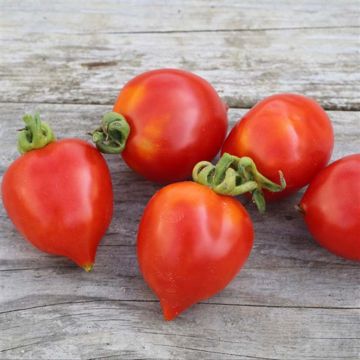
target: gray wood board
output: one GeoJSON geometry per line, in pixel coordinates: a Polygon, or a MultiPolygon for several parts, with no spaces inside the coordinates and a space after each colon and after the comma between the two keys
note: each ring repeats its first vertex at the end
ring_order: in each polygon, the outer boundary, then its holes
{"type": "MultiPolygon", "coordinates": [[[[0,206],[0,359],[7,359],[142,358],[165,359],[356,359],[360,359],[360,269],[358,264],[331,255],[312,240],[294,206],[300,199],[301,193],[277,203],[270,204],[264,217],[256,213],[252,204],[246,205],[254,221],[256,236],[253,252],[244,268],[223,292],[192,307],[173,322],[163,322],[158,301],[144,282],[139,272],[136,257],[136,239],[137,225],[147,201],[160,187],[141,178],[126,167],[119,157],[107,156],[115,191],[115,212],[113,221],[99,248],[94,273],[87,274],[66,259],[39,252],[22,239],[0,206]]],[[[273,1],[191,0],[138,0],[129,2],[88,0],[22,1],[0,0],[0,141],[0,180],[8,165],[18,156],[15,144],[16,130],[21,127],[22,113],[38,110],[52,125],[58,137],[86,137],[85,133],[96,126],[102,114],[109,110],[123,84],[140,72],[159,67],[177,67],[193,71],[210,81],[232,108],[229,112],[232,123],[261,98],[278,92],[299,92],[315,98],[328,110],[350,110],[328,112],[334,124],[336,142],[332,160],[360,150],[360,68],[360,0],[334,0],[273,1]]]]}
{"type": "Polygon", "coordinates": [[[141,0],[126,2],[114,0],[100,1],[76,0],[51,0],[45,1],[29,0],[25,2],[10,0],[1,0],[2,9],[6,16],[2,21],[5,28],[24,33],[38,32],[79,33],[140,32],[185,32],[231,30],[255,30],[301,28],[338,27],[354,27],[359,26],[359,18],[360,6],[358,0],[304,0],[295,2],[291,0],[279,0],[275,2],[268,0],[259,0],[255,2],[251,2],[228,0],[151,0],[141,0]]]}
{"type": "Polygon", "coordinates": [[[5,341],[6,347],[2,346],[4,358],[29,359],[72,359],[76,358],[89,359],[140,359],[261,359],[304,360],[334,359],[358,360],[360,350],[359,341],[359,310],[347,309],[266,308],[246,306],[209,305],[201,304],[174,322],[166,323],[158,315],[158,304],[150,302],[131,302],[119,301],[95,301],[66,303],[3,314],[3,320],[0,326],[1,335],[0,344],[5,341]]]}
{"type": "Polygon", "coordinates": [[[58,2],[30,2],[26,4],[6,0],[2,7],[1,24],[0,101],[13,102],[27,102],[112,104],[121,86],[133,76],[148,69],[167,67],[176,67],[193,71],[209,80],[232,107],[249,107],[262,98],[273,93],[284,92],[299,92],[316,98],[326,109],[359,110],[360,76],[360,8],[359,1],[307,1],[300,4],[289,1],[281,1],[274,7],[273,1],[261,1],[254,3],[227,1],[223,3],[202,1],[172,2],[159,1],[155,2],[139,1],[130,6],[116,2],[58,2]]]}
{"type": "MultiPolygon", "coordinates": [[[[97,357],[156,358],[189,358],[200,357],[206,359],[232,358],[305,359],[356,359],[359,354],[360,322],[360,269],[358,264],[333,256],[317,245],[308,233],[300,216],[293,207],[300,198],[299,194],[281,202],[270,204],[265,216],[257,214],[251,203],[246,205],[254,221],[256,233],[255,245],[249,260],[241,272],[223,292],[191,308],[172,323],[162,321],[159,303],[143,281],[138,269],[135,249],[137,225],[146,202],[159,187],[139,177],[124,165],[119,157],[107,156],[113,178],[115,193],[115,215],[109,230],[100,245],[94,272],[89,274],[78,268],[65,258],[51,256],[38,251],[25,242],[14,229],[3,208],[0,211],[0,333],[0,358],[93,358],[97,357]]],[[[21,125],[22,113],[38,110],[52,125],[59,138],[70,137],[86,138],[85,132],[96,126],[102,114],[111,107],[102,105],[18,104],[2,104],[1,126],[0,175],[18,155],[15,144],[16,131],[21,125]]],[[[360,150],[360,115],[354,112],[330,111],[329,115],[333,121],[336,138],[333,160],[360,150]]],[[[230,109],[229,113],[232,124],[246,112],[242,109],[230,109]]]]}

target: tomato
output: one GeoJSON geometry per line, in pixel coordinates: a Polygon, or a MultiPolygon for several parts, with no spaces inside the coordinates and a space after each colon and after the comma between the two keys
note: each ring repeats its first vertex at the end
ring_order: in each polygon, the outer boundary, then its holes
{"type": "Polygon", "coordinates": [[[313,177],[326,165],[330,158],[334,143],[332,125],[325,111],[313,100],[301,95],[291,94],[278,94],[267,98],[255,105],[234,127],[225,141],[222,151],[239,157],[247,156],[253,159],[260,172],[272,181],[277,181],[279,169],[283,174],[287,185],[286,189],[281,192],[271,194],[265,191],[265,198],[270,199],[275,199],[283,197],[295,192],[310,182],[313,177]]]}
{"type": "Polygon", "coordinates": [[[300,208],[304,214],[304,218],[310,232],[318,243],[335,254],[348,259],[360,261],[360,154],[353,154],[345,157],[331,164],[320,172],[317,175],[310,184],[300,202],[300,208]]]}
{"type": "Polygon", "coordinates": [[[165,319],[170,321],[192,305],[201,300],[208,298],[223,289],[234,277],[248,258],[253,244],[253,226],[248,214],[242,205],[232,197],[219,195],[207,187],[193,182],[179,182],[165,187],[155,194],[146,207],[139,226],[137,248],[139,265],[146,282],[159,298],[165,319]]]}
{"type": "MultiPolygon", "coordinates": [[[[226,136],[227,124],[227,108],[211,85],[199,76],[186,71],[171,69],[161,69],[146,72],[134,78],[127,83],[120,92],[113,108],[114,112],[119,113],[125,118],[130,128],[130,134],[127,140],[125,148],[122,153],[122,157],[129,167],[146,178],[155,182],[166,183],[185,179],[189,177],[195,164],[201,160],[210,160],[218,153],[226,136]]],[[[102,146],[100,141],[94,140],[101,151],[108,151],[108,145],[102,146]]],[[[107,144],[108,136],[101,138],[107,144]]],[[[104,132],[108,125],[104,125],[104,132]]]]}
{"type": "Polygon", "coordinates": [[[65,139],[52,142],[41,148],[27,152],[14,161],[7,170],[4,175],[1,188],[3,204],[10,218],[20,233],[31,243],[39,249],[48,253],[66,256],[86,270],[90,270],[95,259],[96,249],[111,220],[113,205],[113,195],[110,174],[105,161],[97,149],[93,146],[84,141],[76,139],[65,139]]]}

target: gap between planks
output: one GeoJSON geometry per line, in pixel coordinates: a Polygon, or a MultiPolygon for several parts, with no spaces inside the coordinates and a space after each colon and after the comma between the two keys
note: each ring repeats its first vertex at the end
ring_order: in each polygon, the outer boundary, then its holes
{"type": "MultiPolygon", "coordinates": [[[[287,309],[296,309],[313,310],[317,309],[324,310],[360,310],[360,307],[346,307],[318,306],[307,306],[285,305],[277,305],[255,304],[243,304],[229,303],[211,302],[201,301],[195,304],[197,305],[214,306],[227,306],[244,308],[248,307],[255,308],[287,309]]],[[[8,310],[0,312],[0,315],[4,315],[15,312],[27,311],[35,309],[57,306],[78,304],[97,303],[159,303],[159,300],[155,299],[104,299],[99,298],[97,299],[77,301],[72,301],[38,305],[26,308],[21,308],[8,310]]]]}
{"type": "MultiPolygon", "coordinates": [[[[237,28],[231,29],[220,28],[218,29],[203,29],[183,30],[185,29],[177,30],[159,30],[137,31],[105,31],[99,33],[102,34],[120,35],[122,34],[131,35],[159,34],[163,34],[202,33],[211,33],[248,32],[256,32],[279,31],[286,31],[309,30],[346,29],[360,29],[360,26],[351,25],[353,26],[312,26],[308,27],[304,26],[298,27],[288,27],[278,28],[272,27],[266,28],[250,29],[252,28],[246,29],[237,28]]],[[[74,32],[73,35],[91,35],[100,34],[97,32],[74,32]]]]}
{"type": "MultiPolygon", "coordinates": [[[[96,102],[92,101],[86,102],[66,101],[62,102],[40,101],[29,101],[23,100],[25,101],[0,101],[0,107],[1,105],[5,106],[7,104],[33,104],[37,105],[41,104],[48,105],[71,105],[75,106],[79,105],[90,106],[103,106],[101,107],[109,106],[113,106],[113,102],[96,102]]],[[[241,102],[234,98],[234,104],[231,99],[229,99],[223,101],[225,101],[229,102],[229,109],[248,110],[255,106],[257,102],[245,102],[247,101],[241,102]]],[[[325,106],[321,105],[325,111],[342,112],[360,112],[360,104],[353,106],[325,106]]]]}

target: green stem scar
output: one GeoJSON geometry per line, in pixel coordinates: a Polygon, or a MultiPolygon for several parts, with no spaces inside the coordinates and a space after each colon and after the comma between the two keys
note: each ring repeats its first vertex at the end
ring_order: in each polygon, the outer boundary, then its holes
{"type": "Polygon", "coordinates": [[[39,113],[35,113],[34,117],[28,114],[24,115],[23,120],[25,123],[25,128],[19,130],[17,146],[20,153],[23,154],[27,152],[35,149],[39,149],[56,140],[54,135],[49,125],[45,122],[41,122],[39,113]]]}
{"type": "Polygon", "coordinates": [[[206,161],[202,161],[195,165],[192,175],[195,182],[209,187],[218,194],[225,195],[235,196],[250,192],[252,193],[252,199],[260,212],[264,212],[266,207],[264,198],[263,189],[273,192],[280,192],[287,186],[283,174],[279,170],[280,185],[269,180],[258,171],[254,162],[250,157],[237,157],[224,152],[216,165],[206,161]]]}
{"type": "Polygon", "coordinates": [[[130,131],[130,127],[125,118],[121,114],[114,112],[107,112],[103,117],[101,122],[101,126],[91,133],[92,140],[100,151],[103,153],[112,154],[118,154],[122,152],[125,147],[127,139],[129,135],[130,131]]]}

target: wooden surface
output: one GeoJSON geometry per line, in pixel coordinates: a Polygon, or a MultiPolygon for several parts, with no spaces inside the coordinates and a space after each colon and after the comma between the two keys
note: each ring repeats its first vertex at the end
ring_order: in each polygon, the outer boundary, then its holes
{"type": "MultiPolygon", "coordinates": [[[[360,359],[360,264],[334,257],[312,241],[301,218],[293,208],[302,194],[271,205],[264,216],[257,214],[251,203],[247,206],[254,221],[256,236],[253,252],[243,270],[223,292],[191,308],[173,322],[163,322],[158,302],[139,275],[135,249],[137,225],[145,204],[159,186],[142,179],[127,168],[119,158],[107,156],[115,188],[115,214],[111,225],[99,248],[94,273],[87,274],[66,259],[40,253],[24,241],[15,230],[1,206],[0,211],[0,359],[135,359],[139,358],[164,359],[360,359]]],[[[38,110],[51,124],[58,137],[81,137],[96,125],[104,112],[109,110],[121,86],[134,75],[144,70],[162,67],[178,67],[193,71],[209,80],[231,107],[229,114],[232,123],[242,116],[256,101],[270,94],[285,91],[300,92],[317,99],[328,111],[334,125],[336,143],[333,158],[360,151],[360,1],[197,1],[29,1],[1,0],[0,104],[0,176],[17,156],[15,140],[23,113],[38,110]]]]}

